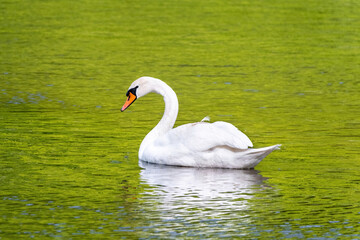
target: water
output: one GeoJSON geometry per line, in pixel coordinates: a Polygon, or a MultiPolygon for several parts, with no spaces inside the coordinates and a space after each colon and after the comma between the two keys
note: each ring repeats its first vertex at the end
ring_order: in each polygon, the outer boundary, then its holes
{"type": "Polygon", "coordinates": [[[92,1],[3,1],[0,13],[0,239],[49,238],[71,239],[174,238],[217,239],[221,237],[260,239],[308,238],[319,239],[360,239],[359,83],[360,67],[359,3],[355,1],[305,1],[299,2],[277,1],[189,1],[165,2],[133,1],[129,2],[108,0],[97,3],[92,1]],[[198,121],[209,115],[212,121],[222,120],[230,122],[246,133],[257,147],[283,143],[282,150],[274,152],[266,158],[253,170],[193,169],[138,164],[137,152],[142,139],[161,118],[164,105],[160,96],[151,94],[137,101],[124,113],[120,112],[127,88],[133,80],[144,75],[156,77],[168,83],[179,96],[180,109],[176,125],[198,121]]]}

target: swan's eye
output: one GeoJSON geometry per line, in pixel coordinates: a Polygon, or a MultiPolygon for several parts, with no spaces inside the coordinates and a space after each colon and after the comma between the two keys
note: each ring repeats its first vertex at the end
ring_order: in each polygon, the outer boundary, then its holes
{"type": "Polygon", "coordinates": [[[126,94],[127,97],[131,97],[129,95],[129,93],[131,93],[136,96],[136,91],[138,87],[137,85],[136,87],[129,89],[126,94]]]}

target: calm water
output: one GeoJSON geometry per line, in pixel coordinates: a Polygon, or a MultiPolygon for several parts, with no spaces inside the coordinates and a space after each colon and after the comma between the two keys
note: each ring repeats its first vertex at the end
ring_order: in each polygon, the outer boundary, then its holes
{"type": "Polygon", "coordinates": [[[1,1],[0,21],[0,239],[54,238],[63,239],[176,238],[217,239],[221,237],[261,239],[305,238],[310,239],[360,239],[360,85],[360,5],[358,1],[317,1],[313,0],[297,1],[272,0],[268,1],[100,1],[15,1],[1,1]],[[253,170],[197,169],[138,164],[137,152],[141,141],[162,116],[164,105],[160,96],[153,94],[139,100],[124,113],[120,112],[127,88],[133,80],[144,75],[156,77],[168,83],[178,94],[180,109],[176,125],[197,121],[208,115],[214,121],[221,120],[230,122],[246,133],[257,147],[282,143],[284,148],[271,154],[253,170]]]}

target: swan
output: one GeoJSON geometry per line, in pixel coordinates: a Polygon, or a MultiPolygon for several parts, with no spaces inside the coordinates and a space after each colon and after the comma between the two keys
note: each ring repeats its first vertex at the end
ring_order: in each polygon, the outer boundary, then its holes
{"type": "Polygon", "coordinates": [[[139,160],[151,163],[177,166],[207,168],[223,168],[246,169],[252,169],[264,158],[274,150],[279,149],[280,144],[256,149],[248,137],[233,125],[227,122],[219,121],[210,124],[207,117],[199,122],[186,124],[173,128],[177,117],[179,104],[176,94],[167,84],[159,79],[148,77],[140,77],[131,84],[126,94],[127,99],[121,110],[123,112],[137,99],[144,96],[149,93],[153,92],[162,95],[165,103],[165,110],[163,116],[159,122],[144,138],[140,146],[138,155],[139,160]]]}

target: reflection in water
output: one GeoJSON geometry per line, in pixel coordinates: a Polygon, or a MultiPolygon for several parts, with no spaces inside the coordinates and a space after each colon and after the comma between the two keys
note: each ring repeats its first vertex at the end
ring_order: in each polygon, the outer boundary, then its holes
{"type": "MultiPolygon", "coordinates": [[[[204,219],[215,218],[219,220],[225,216],[229,217],[234,211],[238,211],[246,210],[248,201],[259,188],[259,186],[263,186],[263,182],[266,178],[262,177],[257,170],[208,169],[206,168],[195,168],[179,167],[151,164],[140,161],[139,164],[143,169],[140,174],[142,181],[147,184],[153,187],[150,194],[157,195],[157,202],[159,203],[158,210],[167,211],[171,211],[172,216],[177,215],[185,218],[189,217],[188,211],[201,213],[200,219],[190,219],[196,221],[203,221],[204,219]]],[[[235,217],[239,219],[239,211],[235,217]]],[[[242,217],[245,217],[245,211],[242,217]]]]}

